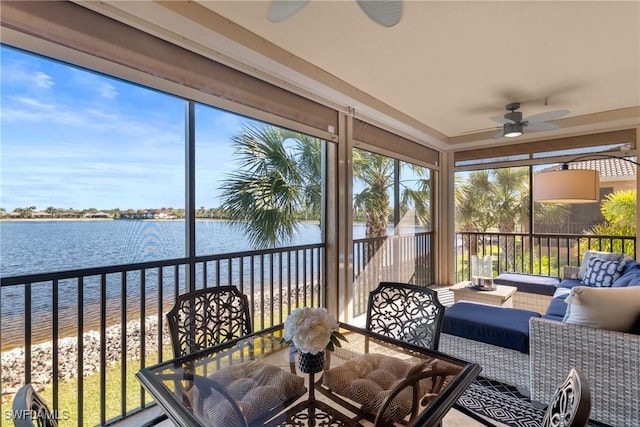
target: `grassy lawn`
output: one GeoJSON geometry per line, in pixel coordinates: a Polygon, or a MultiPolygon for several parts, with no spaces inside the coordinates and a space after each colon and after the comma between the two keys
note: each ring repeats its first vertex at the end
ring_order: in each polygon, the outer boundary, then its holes
{"type": "MultiPolygon", "coordinates": [[[[122,363],[118,362],[108,365],[106,371],[106,420],[120,415],[120,404],[123,399],[126,404],[126,412],[141,406],[141,387],[134,374],[140,369],[140,360],[131,360],[126,363],[126,396],[122,399],[121,392],[121,371],[122,363]]],[[[96,373],[83,377],[83,397],[82,426],[88,426],[100,425],[100,374],[96,373]]],[[[78,380],[66,381],[62,380],[59,384],[58,396],[59,402],[59,427],[78,426],[78,380]]],[[[46,401],[51,409],[53,402],[53,386],[49,383],[40,394],[46,401]]],[[[7,421],[8,413],[11,409],[12,401],[2,403],[3,420],[7,421]]],[[[157,359],[157,355],[150,355],[147,359],[147,364],[154,364],[157,359]]],[[[145,402],[152,402],[151,397],[145,392],[145,402]]],[[[170,354],[171,350],[168,346],[166,350],[170,354]]]]}

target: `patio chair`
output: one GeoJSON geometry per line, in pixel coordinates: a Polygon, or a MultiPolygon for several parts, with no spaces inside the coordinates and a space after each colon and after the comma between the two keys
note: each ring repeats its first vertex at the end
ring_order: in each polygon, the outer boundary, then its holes
{"type": "Polygon", "coordinates": [[[45,401],[38,394],[31,384],[26,384],[19,389],[14,397],[12,406],[14,419],[14,423],[15,427],[57,427],[57,422],[54,413],[49,410],[45,401]]]}
{"type": "MultiPolygon", "coordinates": [[[[557,388],[540,422],[540,427],[584,427],[588,425],[591,406],[591,396],[589,386],[585,376],[579,371],[574,368],[572,368],[562,385],[557,388]]],[[[495,427],[497,425],[484,418],[459,405],[454,405],[454,407],[482,424],[489,427],[495,427]]]]}
{"type": "MultiPolygon", "coordinates": [[[[342,391],[339,380],[333,381],[342,367],[337,367],[333,373],[326,371],[321,383],[317,383],[316,388],[324,394],[375,425],[380,426],[396,423],[404,424],[412,422],[418,414],[420,405],[425,405],[441,390],[447,379],[457,371],[440,362],[418,364],[412,367],[407,362],[401,361],[379,354],[366,354],[361,357],[364,362],[363,366],[368,366],[377,371],[383,366],[391,372],[405,374],[389,385],[387,377],[378,381],[376,377],[364,376],[368,379],[362,383],[365,393],[342,391]],[[359,403],[359,407],[353,406],[345,398],[359,403]],[[372,399],[372,393],[377,396],[372,399]]],[[[372,332],[409,343],[416,346],[437,351],[445,308],[439,301],[435,290],[410,284],[390,282],[381,282],[378,287],[369,294],[368,310],[365,328],[372,332]]],[[[365,352],[368,353],[368,339],[365,339],[365,352]]]]}
{"type": "Polygon", "coordinates": [[[444,317],[445,308],[438,300],[437,292],[428,288],[409,284],[390,282],[381,282],[377,288],[370,292],[366,324],[366,329],[376,333],[401,340],[417,346],[437,351],[444,317]]]}
{"type": "Polygon", "coordinates": [[[585,427],[588,423],[590,412],[591,402],[589,385],[586,379],[582,373],[576,369],[572,368],[564,382],[556,391],[547,409],[540,426],[545,427],[564,426],[571,427],[585,427]]]}
{"type": "Polygon", "coordinates": [[[221,286],[202,289],[179,296],[173,308],[167,314],[167,318],[175,358],[241,337],[251,333],[252,329],[248,298],[234,286],[221,286]]]}
{"type": "MultiPolygon", "coordinates": [[[[170,333],[174,357],[176,358],[250,334],[252,329],[248,298],[234,286],[220,286],[201,289],[180,295],[172,309],[166,315],[170,333]]],[[[144,425],[144,427],[153,426],[167,419],[166,414],[162,414],[144,425]]]]}

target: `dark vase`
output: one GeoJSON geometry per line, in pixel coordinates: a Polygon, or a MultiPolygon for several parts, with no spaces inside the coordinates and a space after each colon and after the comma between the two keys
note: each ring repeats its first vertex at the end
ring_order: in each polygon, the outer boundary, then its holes
{"type": "Polygon", "coordinates": [[[298,365],[301,372],[310,374],[320,372],[324,370],[325,360],[325,352],[323,351],[314,355],[310,353],[300,353],[299,357],[299,361],[298,365]]]}

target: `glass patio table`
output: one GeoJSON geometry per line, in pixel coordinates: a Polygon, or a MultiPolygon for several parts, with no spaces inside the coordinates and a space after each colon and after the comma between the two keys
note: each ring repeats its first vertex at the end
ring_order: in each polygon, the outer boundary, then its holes
{"type": "MultiPolygon", "coordinates": [[[[383,376],[395,370],[403,372],[395,383],[403,382],[411,385],[410,378],[417,378],[415,393],[409,393],[410,407],[416,409],[410,414],[399,414],[412,426],[437,426],[466,388],[481,372],[480,366],[439,353],[376,334],[357,327],[340,323],[341,330],[348,340],[333,352],[326,352],[325,370],[315,373],[300,373],[295,348],[280,342],[284,331],[282,325],[258,332],[236,340],[142,369],[136,375],[140,383],[152,396],[172,421],[181,426],[288,426],[292,425],[357,426],[362,422],[386,424],[399,420],[389,418],[376,420],[376,414],[361,409],[377,399],[370,395],[362,403],[352,396],[338,395],[339,388],[335,383],[364,384],[382,371],[383,376]]],[[[408,397],[406,390],[378,404],[387,403],[378,414],[393,408],[398,417],[397,400],[408,397]]]]}

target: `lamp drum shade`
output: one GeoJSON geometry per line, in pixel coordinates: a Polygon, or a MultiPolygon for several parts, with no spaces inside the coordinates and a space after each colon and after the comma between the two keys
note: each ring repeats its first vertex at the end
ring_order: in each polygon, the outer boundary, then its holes
{"type": "Polygon", "coordinates": [[[551,203],[593,203],[599,201],[599,172],[595,170],[569,169],[557,171],[543,172],[534,175],[533,196],[534,202],[551,203]]]}

